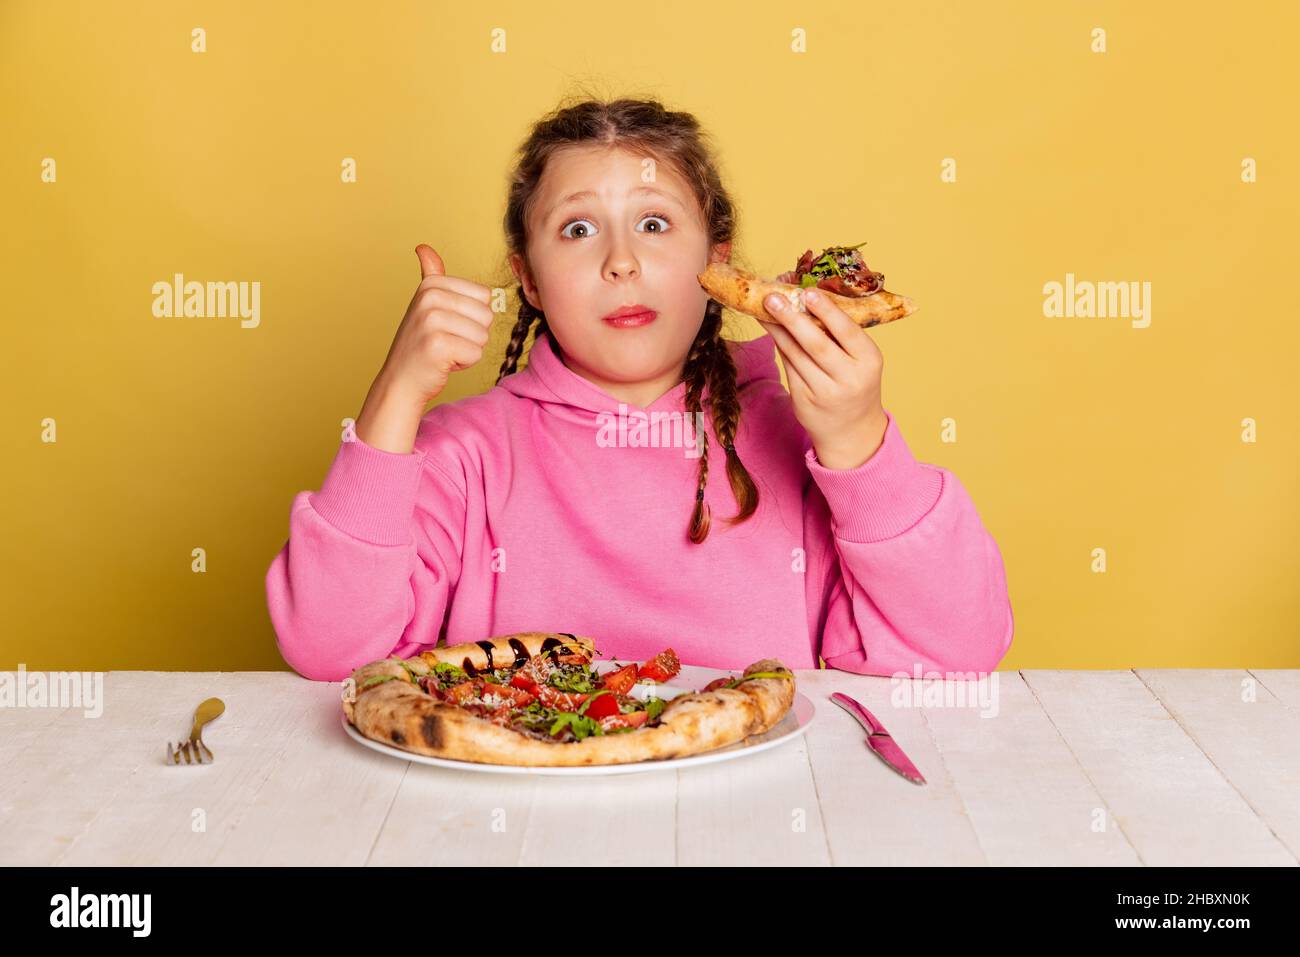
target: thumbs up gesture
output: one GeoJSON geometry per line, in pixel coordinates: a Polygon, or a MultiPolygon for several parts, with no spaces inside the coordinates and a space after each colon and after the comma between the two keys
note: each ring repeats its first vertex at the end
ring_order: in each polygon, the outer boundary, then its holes
{"type": "Polygon", "coordinates": [[[443,390],[451,373],[469,368],[482,358],[493,317],[490,306],[491,290],[486,286],[463,278],[447,275],[442,258],[428,244],[419,244],[415,250],[421,268],[421,280],[402,320],[379,375],[390,389],[424,404],[443,390]]]}
{"type": "Polygon", "coordinates": [[[463,278],[447,276],[442,259],[432,247],[421,243],[415,250],[420,263],[421,280],[394,337],[383,366],[375,378],[355,423],[355,434],[364,443],[380,450],[411,454],[426,404],[443,390],[451,373],[468,368],[481,360],[493,318],[490,288],[463,278]]]}

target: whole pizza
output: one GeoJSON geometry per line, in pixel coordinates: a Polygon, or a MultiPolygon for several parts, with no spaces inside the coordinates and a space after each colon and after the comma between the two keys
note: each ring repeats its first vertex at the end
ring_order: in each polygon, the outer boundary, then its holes
{"type": "Polygon", "coordinates": [[[343,707],[348,721],[365,737],[418,754],[479,763],[530,766],[567,766],[617,764],[675,758],[718,749],[771,729],[792,709],[796,676],[775,658],[753,662],[739,677],[715,679],[699,691],[679,693],[667,701],[655,696],[655,688],[676,676],[681,665],[671,647],[645,663],[613,664],[601,674],[593,665],[596,649],[593,639],[566,633],[525,632],[475,642],[434,648],[410,659],[388,658],[361,666],[344,682],[343,707]]]}

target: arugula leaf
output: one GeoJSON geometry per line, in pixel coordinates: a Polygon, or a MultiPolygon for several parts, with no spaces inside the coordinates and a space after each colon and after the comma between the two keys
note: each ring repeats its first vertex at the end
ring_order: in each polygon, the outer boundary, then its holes
{"type": "Polygon", "coordinates": [[[377,684],[392,680],[397,680],[400,676],[388,674],[384,675],[375,675],[367,679],[359,686],[358,690],[362,690],[377,684]]]}
{"type": "Polygon", "coordinates": [[[460,667],[452,663],[446,662],[437,662],[432,670],[438,681],[439,687],[443,688],[469,680],[467,673],[460,667]]]}
{"type": "Polygon", "coordinates": [[[605,733],[603,728],[594,719],[578,714],[570,712],[560,712],[549,733],[554,736],[560,732],[564,727],[568,726],[577,739],[581,740],[590,735],[601,735],[605,733]]]}
{"type": "Polygon", "coordinates": [[[821,257],[816,260],[801,282],[803,286],[812,285],[817,281],[835,276],[843,276],[839,260],[840,254],[846,254],[866,244],[865,242],[851,246],[840,246],[828,247],[821,257]],[[813,283],[807,282],[809,274],[816,277],[813,283]]]}
{"type": "Polygon", "coordinates": [[[524,707],[515,710],[514,716],[530,730],[537,731],[544,731],[552,725],[561,712],[557,710],[544,705],[540,701],[534,700],[524,707]]]}
{"type": "Polygon", "coordinates": [[[666,706],[666,704],[664,700],[652,696],[646,700],[647,722],[651,722],[658,718],[666,706]]]}
{"type": "Polygon", "coordinates": [[[596,690],[595,681],[598,677],[589,666],[583,665],[563,664],[558,666],[556,670],[550,674],[547,680],[548,684],[560,690],[572,693],[589,693],[596,690]]]}

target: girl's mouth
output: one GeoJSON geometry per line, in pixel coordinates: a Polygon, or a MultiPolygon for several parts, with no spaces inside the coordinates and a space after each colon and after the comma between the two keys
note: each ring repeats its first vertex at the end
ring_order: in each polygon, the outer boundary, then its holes
{"type": "Polygon", "coordinates": [[[616,314],[605,318],[603,322],[617,328],[633,328],[648,324],[656,318],[657,314],[654,310],[648,310],[620,315],[616,314]]]}

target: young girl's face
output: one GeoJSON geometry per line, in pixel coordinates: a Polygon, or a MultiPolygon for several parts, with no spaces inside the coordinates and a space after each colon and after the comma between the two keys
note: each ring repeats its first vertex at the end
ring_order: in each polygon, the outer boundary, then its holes
{"type": "Polygon", "coordinates": [[[520,256],[511,255],[511,265],[530,302],[543,311],[570,367],[617,396],[638,405],[648,405],[680,381],[685,358],[703,320],[708,297],[695,278],[712,261],[725,261],[731,248],[728,242],[712,248],[694,195],[686,181],[663,163],[651,165],[646,157],[613,147],[566,147],[549,159],[527,217],[527,270],[520,256]],[[604,321],[605,316],[628,305],[646,306],[658,314],[652,323],[621,329],[604,321]]]}

